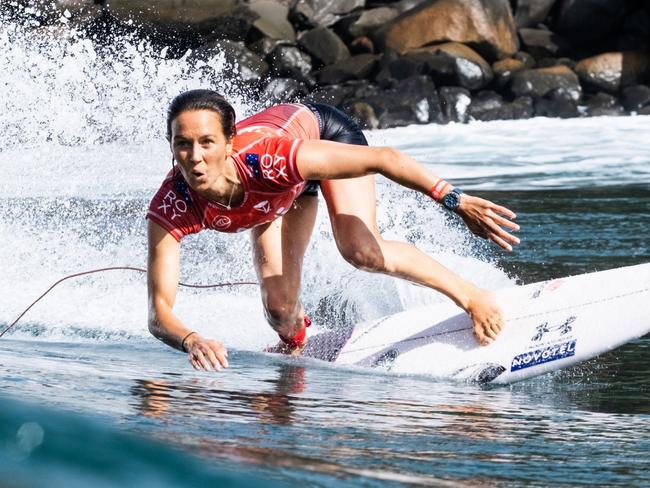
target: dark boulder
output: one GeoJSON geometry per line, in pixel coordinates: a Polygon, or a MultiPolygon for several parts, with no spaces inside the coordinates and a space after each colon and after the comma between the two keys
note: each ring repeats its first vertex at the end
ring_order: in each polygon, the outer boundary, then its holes
{"type": "Polygon", "coordinates": [[[331,85],[320,87],[304,98],[306,102],[321,103],[341,107],[345,102],[353,97],[355,93],[355,89],[353,86],[339,85],[331,85]]]}
{"type": "Polygon", "coordinates": [[[544,21],[547,17],[556,0],[516,0],[516,6],[514,19],[515,23],[518,28],[527,27],[532,27],[544,21]]]}
{"type": "Polygon", "coordinates": [[[299,45],[319,63],[322,65],[334,64],[350,57],[349,50],[340,38],[331,29],[324,27],[317,27],[313,29],[305,32],[299,36],[299,45]]]}
{"type": "Polygon", "coordinates": [[[154,2],[142,0],[112,0],[108,2],[103,2],[105,11],[119,21],[137,26],[145,35],[172,43],[182,42],[194,47],[219,39],[242,41],[246,39],[253,23],[259,16],[236,0],[188,0],[179,5],[178,0],[161,0],[154,2]]]}
{"type": "Polygon", "coordinates": [[[619,0],[562,0],[554,29],[573,44],[580,45],[588,45],[607,36],[615,31],[619,26],[626,12],[626,2],[619,0]]]}
{"type": "Polygon", "coordinates": [[[622,99],[624,108],[629,112],[639,113],[650,106],[650,87],[643,85],[637,85],[628,87],[623,90],[623,97],[622,99]]]}
{"type": "Polygon", "coordinates": [[[538,68],[547,68],[557,66],[565,66],[574,71],[577,64],[577,62],[570,58],[564,57],[560,58],[546,57],[538,60],[537,65],[538,68]]]}
{"type": "Polygon", "coordinates": [[[524,96],[522,97],[518,97],[512,102],[505,103],[499,112],[500,119],[505,120],[519,120],[532,118],[535,114],[534,107],[534,100],[530,97],[524,96]]]}
{"type": "Polygon", "coordinates": [[[525,69],[524,61],[512,58],[508,58],[506,59],[497,61],[492,65],[492,69],[494,76],[494,80],[497,87],[506,87],[511,80],[514,74],[525,69]]]}
{"type": "Polygon", "coordinates": [[[483,91],[474,95],[468,109],[468,114],[471,119],[484,121],[497,120],[499,119],[499,111],[502,107],[504,103],[503,97],[499,94],[493,91],[483,91]]]}
{"type": "Polygon", "coordinates": [[[312,78],[310,75],[312,68],[311,58],[305,53],[299,50],[296,46],[279,44],[267,55],[266,60],[270,66],[272,75],[280,77],[288,77],[311,83],[312,78]]]}
{"type": "Polygon", "coordinates": [[[204,45],[192,52],[191,59],[198,60],[207,61],[222,53],[229,68],[227,72],[232,74],[234,78],[241,81],[254,83],[258,82],[268,73],[269,69],[267,63],[254,53],[248,49],[242,42],[238,42],[226,40],[218,40],[204,45]]]}
{"type": "Polygon", "coordinates": [[[542,98],[548,93],[555,89],[563,90],[573,100],[577,102],[582,97],[582,89],[576,74],[565,66],[555,66],[555,67],[526,70],[515,73],[512,80],[511,89],[512,93],[516,96],[530,96],[534,98],[542,98]]]}
{"type": "Polygon", "coordinates": [[[274,78],[267,84],[262,93],[262,99],[269,105],[281,103],[285,103],[296,102],[304,98],[309,92],[309,91],[306,85],[294,79],[286,78],[274,78]]]}
{"type": "Polygon", "coordinates": [[[248,43],[248,48],[256,54],[262,58],[266,58],[277,46],[282,45],[293,45],[292,43],[288,43],[282,40],[266,38],[263,38],[249,44],[248,43]]]}
{"type": "Polygon", "coordinates": [[[617,98],[610,94],[600,92],[589,97],[586,101],[587,113],[591,116],[619,116],[624,114],[624,110],[617,98]]]}
{"type": "Polygon", "coordinates": [[[433,83],[427,76],[421,76],[408,79],[401,82],[398,87],[386,90],[377,91],[373,94],[369,93],[358,101],[366,103],[372,107],[377,117],[379,127],[383,128],[428,123],[441,123],[445,121],[438,95],[433,83]]]}
{"type": "Polygon", "coordinates": [[[365,36],[360,36],[351,41],[348,47],[351,55],[364,54],[374,54],[375,52],[374,43],[370,38],[365,36]]]}
{"type": "Polygon", "coordinates": [[[257,32],[260,38],[264,37],[274,39],[286,40],[292,42],[296,40],[295,32],[292,25],[288,20],[288,7],[272,0],[255,0],[248,3],[248,8],[256,14],[257,18],[253,23],[253,27],[257,32]]]}
{"type": "Polygon", "coordinates": [[[451,122],[456,122],[463,123],[467,122],[469,116],[468,109],[471,103],[471,95],[469,91],[463,88],[455,87],[441,87],[439,90],[439,96],[441,105],[445,119],[451,122]]]}
{"type": "Polygon", "coordinates": [[[525,50],[536,59],[552,56],[553,57],[564,56],[570,52],[570,48],[567,42],[558,35],[550,31],[543,29],[521,28],[519,32],[521,43],[525,50]]]}
{"type": "Polygon", "coordinates": [[[399,15],[396,9],[389,7],[380,7],[364,11],[355,21],[350,24],[347,30],[349,34],[352,38],[356,37],[372,35],[376,30],[394,19],[399,15]]]}
{"type": "Polygon", "coordinates": [[[357,9],[362,9],[365,5],[365,0],[301,0],[296,2],[291,19],[301,18],[302,23],[312,26],[320,25],[323,26],[331,26],[347,14],[357,9]]]}
{"type": "Polygon", "coordinates": [[[427,64],[428,72],[435,81],[437,75],[441,75],[446,76],[450,66],[454,77],[454,83],[464,88],[475,90],[482,88],[492,81],[493,74],[489,64],[477,53],[470,48],[462,44],[452,42],[419,49],[414,52],[431,53],[439,58],[427,64]],[[437,72],[437,68],[441,68],[441,73],[437,72]]]}
{"type": "Polygon", "coordinates": [[[529,54],[520,50],[511,57],[524,63],[525,69],[532,69],[536,67],[536,62],[534,58],[529,54]]]}
{"type": "Polygon", "coordinates": [[[546,117],[573,118],[581,116],[576,102],[571,98],[567,92],[560,89],[554,89],[547,93],[543,98],[539,98],[535,100],[535,116],[546,117]]]}
{"type": "Polygon", "coordinates": [[[354,79],[359,80],[367,78],[371,75],[377,65],[377,62],[380,56],[371,54],[362,54],[345,59],[335,64],[326,66],[319,71],[318,76],[318,81],[322,84],[335,84],[354,79]]]}
{"type": "Polygon", "coordinates": [[[469,107],[469,115],[471,119],[485,121],[502,120],[525,119],[531,118],[534,114],[533,99],[530,97],[517,97],[513,102],[505,102],[500,94],[492,91],[483,91],[475,95],[469,107]]]}
{"type": "Polygon", "coordinates": [[[469,45],[482,55],[492,60],[508,57],[518,50],[518,39],[508,0],[448,0],[444,1],[432,0],[425,0],[417,7],[406,11],[375,33],[376,42],[383,49],[389,48],[402,53],[430,44],[452,41],[469,45]]]}
{"type": "Polygon", "coordinates": [[[618,52],[606,53],[584,59],[577,63],[575,71],[585,85],[596,90],[601,90],[612,93],[616,93],[625,87],[650,81],[650,54],[638,51],[632,52],[618,52]]]}

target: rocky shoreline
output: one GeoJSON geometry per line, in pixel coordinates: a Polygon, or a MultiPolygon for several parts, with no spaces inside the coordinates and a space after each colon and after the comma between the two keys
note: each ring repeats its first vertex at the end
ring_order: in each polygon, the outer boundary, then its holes
{"type": "Polygon", "coordinates": [[[256,95],[262,105],[300,100],[334,104],[354,116],[366,128],[384,128],[413,124],[522,119],[538,116],[562,118],[605,115],[650,114],[650,3],[637,0],[189,0],[57,0],[53,1],[17,0],[0,6],[5,17],[31,18],[33,29],[62,24],[84,33],[99,43],[108,43],[118,33],[134,34],[163,49],[167,57],[189,56],[198,62],[222,53],[231,66],[234,80],[256,95]]]}

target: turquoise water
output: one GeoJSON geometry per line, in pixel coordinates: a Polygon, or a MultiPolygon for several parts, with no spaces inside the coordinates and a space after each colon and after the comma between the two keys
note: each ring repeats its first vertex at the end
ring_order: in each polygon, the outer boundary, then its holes
{"type": "MultiPolygon", "coordinates": [[[[310,360],[276,357],[257,352],[276,339],[264,320],[256,287],[179,292],[176,310],[189,326],[224,342],[230,350],[231,368],[219,374],[194,372],[183,355],[152,339],[146,329],[146,284],[141,274],[117,271],[65,282],[53,290],[0,343],[0,486],[175,486],[222,485],[396,486],[405,484],[443,486],[647,485],[650,445],[650,337],[642,338],[578,366],[507,387],[491,388],[437,379],[339,367],[310,360]]],[[[166,60],[146,46],[119,41],[115,52],[99,53],[83,38],[57,43],[27,35],[21,27],[7,22],[0,25],[0,128],[5,136],[0,141],[0,231],[7,242],[0,254],[0,329],[4,327],[54,282],[68,274],[104,266],[145,266],[146,256],[144,209],[168,168],[169,156],[163,136],[164,108],[170,97],[187,87],[216,86],[231,95],[241,116],[258,108],[218,76],[221,60],[215,59],[198,71],[183,61],[166,60]]],[[[472,237],[459,223],[425,199],[378,179],[378,224],[386,236],[412,241],[470,280],[490,289],[650,261],[650,117],[572,120],[537,120],[403,128],[368,134],[373,144],[397,145],[466,190],[507,205],[517,211],[522,245],[511,255],[472,237]]],[[[305,262],[303,300],[318,329],[342,327],[419,305],[441,302],[445,298],[396,280],[354,270],[338,256],[323,208],[305,262]]],[[[206,233],[183,242],[182,280],[199,283],[254,279],[248,236],[206,233]]]]}

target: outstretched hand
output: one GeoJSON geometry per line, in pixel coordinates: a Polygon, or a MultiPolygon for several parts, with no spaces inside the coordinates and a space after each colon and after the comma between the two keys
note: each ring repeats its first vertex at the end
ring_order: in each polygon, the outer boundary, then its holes
{"type": "Polygon", "coordinates": [[[473,334],[481,345],[486,346],[493,342],[504,326],[504,322],[503,313],[496,301],[494,294],[483,290],[477,289],[470,300],[466,310],[470,316],[473,324],[473,334]]]}
{"type": "Polygon", "coordinates": [[[456,211],[463,220],[472,233],[480,237],[491,240],[507,251],[512,251],[512,246],[519,244],[520,240],[502,228],[505,228],[511,231],[517,231],[521,228],[517,224],[511,221],[516,218],[516,214],[507,208],[502,206],[497,205],[488,200],[462,193],[460,205],[456,211]]]}
{"type": "Polygon", "coordinates": [[[197,370],[203,369],[207,371],[213,369],[218,371],[222,368],[228,368],[228,353],[226,348],[219,342],[215,340],[205,339],[198,337],[188,345],[187,350],[189,363],[197,370]]]}

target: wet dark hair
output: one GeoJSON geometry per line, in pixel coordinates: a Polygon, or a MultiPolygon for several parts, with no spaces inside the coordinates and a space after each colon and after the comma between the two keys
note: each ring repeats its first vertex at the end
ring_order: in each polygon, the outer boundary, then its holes
{"type": "Polygon", "coordinates": [[[171,127],[173,120],[185,111],[210,110],[218,114],[219,116],[225,137],[229,139],[236,134],[235,117],[235,112],[233,108],[225,98],[216,91],[204,89],[196,89],[181,93],[173,99],[169,106],[167,114],[167,139],[171,141],[171,127]]]}

